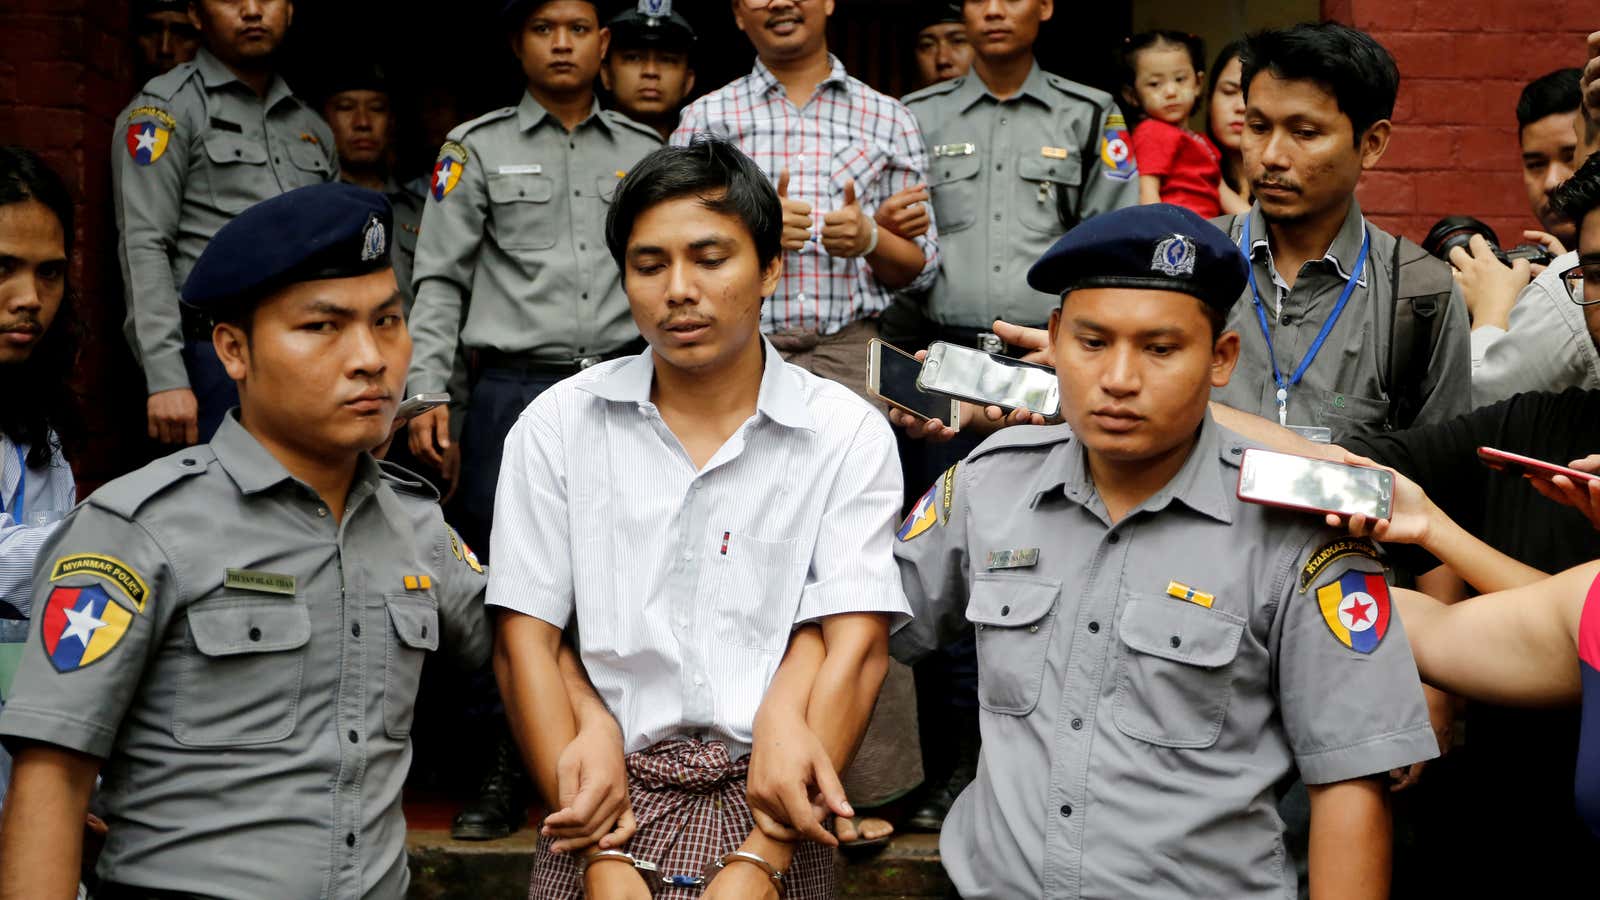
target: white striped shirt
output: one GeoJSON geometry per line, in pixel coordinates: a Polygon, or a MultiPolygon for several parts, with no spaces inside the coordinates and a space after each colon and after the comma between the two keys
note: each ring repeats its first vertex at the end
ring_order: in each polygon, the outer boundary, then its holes
{"type": "Polygon", "coordinates": [[[596,366],[549,389],[525,410],[507,437],[496,499],[487,601],[564,628],[576,619],[580,657],[598,693],[621,725],[627,753],[675,736],[724,741],[736,759],[750,751],[754,717],[795,626],[833,614],[884,611],[899,621],[909,614],[891,549],[902,488],[894,438],[883,416],[846,389],[786,363],[768,343],[756,411],[698,472],[649,399],[655,365],[650,351],[596,366]]]}
{"type": "Polygon", "coordinates": [[[36,556],[41,545],[75,503],[76,486],[71,469],[58,448],[54,447],[47,467],[27,469],[25,496],[19,495],[23,472],[18,453],[25,457],[30,450],[29,445],[17,445],[0,433],[0,619],[29,615],[36,556]],[[15,515],[21,506],[21,522],[15,515]]]}

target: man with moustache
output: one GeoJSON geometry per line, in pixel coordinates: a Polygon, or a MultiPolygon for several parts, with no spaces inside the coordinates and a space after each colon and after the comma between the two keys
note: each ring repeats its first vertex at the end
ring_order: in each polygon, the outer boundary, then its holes
{"type": "Polygon", "coordinates": [[[673,9],[671,0],[639,0],[636,8],[618,13],[608,24],[612,40],[601,71],[602,82],[618,110],[638,122],[653,127],[665,142],[678,125],[680,109],[693,88],[696,79],[690,57],[697,38],[690,23],[673,9]]]}
{"type": "Polygon", "coordinates": [[[337,176],[336,148],[326,124],[275,74],[276,53],[292,22],[293,4],[287,0],[192,0],[187,9],[204,45],[195,59],[151,80],[121,114],[113,137],[112,170],[118,240],[127,304],[125,332],[147,380],[147,434],[161,443],[183,445],[208,440],[238,396],[212,350],[209,321],[179,306],[179,291],[207,242],[220,227],[251,205],[297,187],[329,181],[337,176]]]}
{"type": "Polygon", "coordinates": [[[84,814],[97,774],[111,839],[100,858],[98,897],[114,900],[180,896],[402,898],[408,883],[400,796],[409,760],[413,704],[424,659],[441,648],[469,666],[486,663],[491,639],[483,610],[484,573],[443,520],[433,491],[371,456],[391,435],[411,346],[388,253],[392,219],[383,195],[347,184],[309,186],[258,204],[218,231],[184,287],[184,301],[214,318],[213,344],[241,399],[207,445],[182,450],[102,487],[68,516],[41,550],[32,590],[35,623],[0,728],[17,761],[0,834],[0,898],[67,898],[76,891],[84,814]]]}

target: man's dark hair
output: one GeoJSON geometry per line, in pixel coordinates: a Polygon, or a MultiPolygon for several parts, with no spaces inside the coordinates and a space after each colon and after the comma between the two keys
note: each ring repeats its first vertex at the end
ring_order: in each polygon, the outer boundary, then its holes
{"type": "Polygon", "coordinates": [[[763,271],[781,254],[782,206],[772,183],[757,165],[727,138],[709,134],[697,135],[687,147],[664,147],[655,151],[633,167],[618,188],[606,221],[607,246],[626,279],[625,253],[637,218],[653,206],[687,196],[696,196],[706,209],[739,218],[750,233],[763,271]]]}
{"type": "Polygon", "coordinates": [[[1591,155],[1579,170],[1550,193],[1549,204],[1552,213],[1580,227],[1588,214],[1600,208],[1600,152],[1591,155]]]}
{"type": "Polygon", "coordinates": [[[1516,107],[1516,115],[1520,131],[1531,124],[1552,115],[1575,113],[1581,104],[1581,92],[1580,83],[1582,70],[1578,68],[1564,68],[1549,73],[1531,82],[1523,89],[1516,107]]]}
{"type": "Polygon", "coordinates": [[[1351,122],[1356,144],[1374,123],[1392,117],[1401,78],[1393,57],[1382,45],[1362,31],[1335,23],[1303,23],[1289,28],[1265,30],[1247,36],[1241,49],[1242,85],[1247,100],[1254,78],[1265,71],[1282,80],[1311,80],[1333,95],[1339,108],[1351,122]]]}
{"type": "MultiPolygon", "coordinates": [[[[0,366],[0,428],[13,443],[26,443],[31,446],[25,462],[29,468],[41,468],[49,464],[53,448],[78,438],[77,394],[69,385],[76,365],[79,335],[73,311],[73,295],[69,284],[53,321],[27,360],[14,366],[0,366]]],[[[44,205],[58,220],[62,228],[66,252],[70,259],[74,232],[73,199],[62,179],[32,151],[16,146],[0,146],[0,207],[32,200],[44,205]]]]}

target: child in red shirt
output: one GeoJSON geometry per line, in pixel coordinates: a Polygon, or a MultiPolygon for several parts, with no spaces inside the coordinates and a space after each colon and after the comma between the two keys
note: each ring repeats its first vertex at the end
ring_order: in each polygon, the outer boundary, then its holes
{"type": "Polygon", "coordinates": [[[1140,175],[1141,203],[1168,203],[1183,206],[1208,219],[1220,215],[1221,154],[1207,137],[1190,130],[1186,124],[1194,110],[1202,82],[1203,45],[1198,37],[1171,31],[1151,31],[1126,39],[1123,57],[1126,82],[1122,93],[1126,101],[1141,110],[1145,118],[1132,130],[1132,143],[1140,175]]]}

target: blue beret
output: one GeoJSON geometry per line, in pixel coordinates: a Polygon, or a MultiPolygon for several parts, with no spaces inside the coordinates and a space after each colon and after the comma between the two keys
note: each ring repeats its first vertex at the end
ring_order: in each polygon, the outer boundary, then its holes
{"type": "Polygon", "coordinates": [[[1107,287],[1165,290],[1190,294],[1225,315],[1240,297],[1247,284],[1248,271],[1244,255],[1222,230],[1186,208],[1168,204],[1156,204],[1128,207],[1094,216],[1065,234],[1029,269],[1028,284],[1037,290],[1060,296],[1080,288],[1107,287]]]}
{"type": "Polygon", "coordinates": [[[682,15],[674,10],[672,0],[639,0],[634,8],[622,11],[612,18],[608,25],[612,36],[611,49],[652,46],[662,46],[672,48],[688,48],[696,42],[696,35],[692,26],[682,15]]]}
{"type": "Polygon", "coordinates": [[[302,281],[360,276],[390,266],[389,239],[392,232],[392,211],[386,198],[380,193],[339,181],[299,188],[254,205],[223,226],[208,243],[184,284],[181,299],[186,305],[211,313],[247,298],[257,298],[280,287],[302,281]]]}

